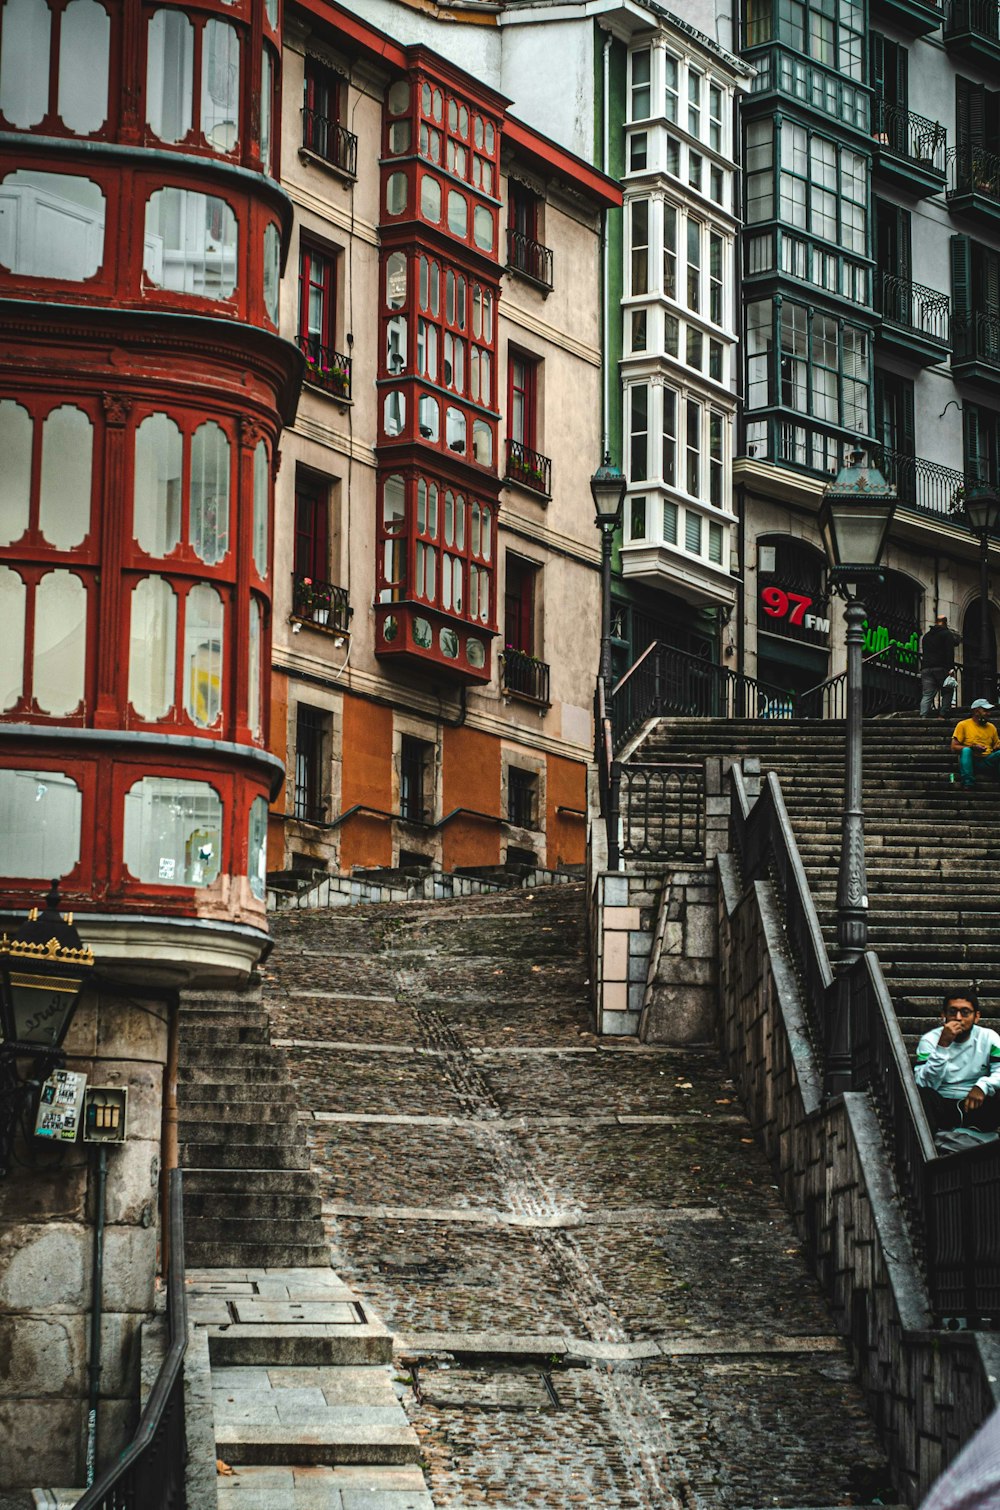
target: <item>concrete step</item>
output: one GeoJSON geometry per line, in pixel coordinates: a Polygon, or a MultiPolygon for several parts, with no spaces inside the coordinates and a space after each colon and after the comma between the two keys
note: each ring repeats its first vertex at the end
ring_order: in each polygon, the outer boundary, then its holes
{"type": "MultiPolygon", "coordinates": [[[[294,1326],[252,1326],[248,1325],[209,1327],[209,1350],[213,1366],[320,1367],[389,1363],[392,1359],[392,1336],[379,1323],[361,1323],[354,1325],[308,1325],[301,1323],[294,1326]]],[[[245,1267],[238,1263],[231,1267],[245,1267]]]]}
{"type": "Polygon", "coordinates": [[[415,1433],[410,1426],[325,1425],[282,1427],[216,1423],[216,1454],[230,1465],[264,1464],[303,1466],[341,1464],[402,1464],[419,1462],[422,1453],[415,1433]]]}
{"type": "MultiPolygon", "coordinates": [[[[221,1218],[228,1219],[231,1208],[236,1208],[241,1220],[253,1217],[268,1222],[287,1219],[298,1220],[321,1219],[322,1205],[320,1197],[314,1194],[278,1194],[263,1191],[256,1195],[244,1190],[224,1189],[191,1194],[188,1181],[195,1178],[193,1171],[191,1176],[185,1176],[184,1204],[185,1217],[199,1218],[208,1223],[221,1218]]],[[[198,1230],[205,1231],[201,1221],[198,1230]]]]}
{"type": "Polygon", "coordinates": [[[297,1199],[319,1199],[316,1184],[311,1171],[305,1170],[249,1168],[245,1170],[203,1167],[186,1170],[184,1177],[185,1210],[190,1197],[209,1197],[221,1194],[250,1199],[260,1196],[277,1197],[281,1195],[297,1199]]]}
{"type": "Polygon", "coordinates": [[[264,1229],[266,1236],[263,1244],[258,1237],[262,1230],[260,1219],[249,1214],[234,1216],[219,1212],[203,1214],[198,1223],[198,1240],[203,1246],[210,1244],[217,1247],[239,1246],[244,1247],[254,1243],[259,1247],[306,1245],[321,1247],[329,1259],[329,1246],[325,1241],[320,1213],[306,1214],[300,1217],[281,1215],[269,1205],[264,1229]]]}
{"type": "Polygon", "coordinates": [[[259,1099],[260,1093],[258,1087],[255,1099],[225,1096],[201,1099],[184,1097],[183,1120],[186,1125],[224,1122],[231,1127],[252,1124],[293,1123],[298,1121],[298,1110],[292,1096],[280,1099],[273,1097],[267,1100],[259,1099]]]}
{"type": "Polygon", "coordinates": [[[236,1268],[262,1268],[305,1267],[311,1265],[321,1268],[328,1267],[330,1255],[329,1245],[325,1243],[276,1242],[267,1244],[257,1240],[241,1243],[221,1243],[191,1239],[185,1236],[185,1260],[205,1267],[236,1268]]]}
{"type": "Polygon", "coordinates": [[[271,1061],[243,1064],[239,1058],[224,1064],[204,1062],[189,1063],[179,1062],[178,1079],[179,1085],[218,1084],[240,1083],[265,1085],[287,1083],[289,1079],[289,1073],[284,1054],[277,1050],[270,1050],[271,1061]]]}
{"type": "Polygon", "coordinates": [[[252,1144],[235,1143],[227,1141],[188,1143],[182,1141],[180,1147],[180,1164],[186,1170],[306,1170],[310,1167],[308,1149],[303,1145],[284,1144],[278,1145],[262,1143],[252,1144]]]}
{"type": "Polygon", "coordinates": [[[217,1025],[210,1025],[199,1019],[192,1019],[186,1015],[180,1025],[180,1036],[189,1049],[196,1045],[211,1048],[219,1044],[243,1044],[270,1045],[268,1020],[253,1023],[225,1021],[217,1025]]]}
{"type": "Polygon", "coordinates": [[[325,1468],[319,1465],[299,1474],[293,1468],[237,1464],[235,1473],[218,1479],[218,1510],[329,1510],[333,1507],[350,1506],[352,1510],[365,1506],[370,1510],[434,1510],[434,1502],[426,1487],[421,1468],[410,1465],[389,1466],[365,1464],[325,1468]]]}
{"type": "Polygon", "coordinates": [[[287,1076],[279,1080],[269,1081],[256,1080],[245,1083],[233,1080],[225,1081],[184,1081],[183,1102],[186,1113],[194,1117],[196,1108],[215,1103],[234,1105],[238,1103],[252,1104],[273,1101],[280,1105],[290,1104],[293,1096],[291,1079],[287,1076]]]}
{"type": "MultiPolygon", "coordinates": [[[[304,1132],[297,1119],[263,1123],[247,1118],[228,1122],[202,1121],[188,1118],[186,1106],[178,1122],[179,1139],[182,1145],[197,1142],[206,1146],[227,1146],[234,1142],[247,1147],[267,1147],[276,1149],[304,1145],[305,1139],[304,1132]]],[[[249,1110],[245,1102],[240,1108],[245,1112],[249,1110]]]]}
{"type": "Polygon", "coordinates": [[[283,1062],[283,1053],[267,1044],[261,1044],[218,1041],[187,1041],[182,1033],[179,1043],[179,1067],[196,1066],[217,1069],[227,1066],[270,1067],[283,1062]]]}

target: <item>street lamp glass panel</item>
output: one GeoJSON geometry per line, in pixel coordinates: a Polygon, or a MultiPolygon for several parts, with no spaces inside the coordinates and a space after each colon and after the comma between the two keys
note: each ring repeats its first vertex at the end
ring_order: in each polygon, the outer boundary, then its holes
{"type": "Polygon", "coordinates": [[[599,527],[612,526],[616,525],[619,519],[627,485],[625,477],[618,468],[611,465],[610,458],[606,457],[605,461],[589,481],[594,503],[596,522],[599,527]]]}
{"type": "Polygon", "coordinates": [[[835,564],[842,566],[875,566],[879,563],[892,509],[859,507],[851,502],[840,506],[832,504],[830,508],[830,530],[833,540],[835,564]]]}
{"type": "Polygon", "coordinates": [[[59,1046],[81,986],[78,978],[62,974],[58,966],[42,974],[10,967],[8,977],[8,987],[11,1011],[11,1036],[19,1042],[36,1046],[41,1049],[51,1049],[59,1046]]]}
{"type": "Polygon", "coordinates": [[[990,488],[977,488],[970,491],[966,499],[965,507],[970,527],[975,534],[992,534],[1000,524],[1000,494],[990,488]]]}

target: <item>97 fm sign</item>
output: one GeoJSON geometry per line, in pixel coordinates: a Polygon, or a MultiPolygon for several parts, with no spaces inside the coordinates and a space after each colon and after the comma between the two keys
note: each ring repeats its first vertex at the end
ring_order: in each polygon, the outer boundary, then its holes
{"type": "Polygon", "coordinates": [[[773,627],[778,631],[787,625],[823,636],[830,633],[830,619],[812,611],[814,600],[811,596],[785,590],[774,584],[762,588],[760,594],[761,605],[766,616],[778,622],[773,627]]]}

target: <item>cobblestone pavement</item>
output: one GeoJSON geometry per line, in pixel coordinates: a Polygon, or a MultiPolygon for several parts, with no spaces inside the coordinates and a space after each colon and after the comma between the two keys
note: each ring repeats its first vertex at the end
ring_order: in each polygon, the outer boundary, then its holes
{"type": "Polygon", "coordinates": [[[582,889],[574,885],[463,901],[280,914],[265,982],[274,1040],[285,1043],[323,1192],[334,1267],[394,1331],[404,1405],[422,1443],[428,1486],[438,1507],[592,1507],[596,1510],[740,1510],[891,1503],[893,1490],[860,1393],[771,1178],[718,1059],[711,1053],[661,1050],[595,1038],[589,1028],[582,889]]]}

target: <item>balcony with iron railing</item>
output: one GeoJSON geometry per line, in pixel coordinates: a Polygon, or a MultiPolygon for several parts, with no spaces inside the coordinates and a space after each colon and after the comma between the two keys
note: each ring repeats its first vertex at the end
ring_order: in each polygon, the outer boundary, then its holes
{"type": "Polygon", "coordinates": [[[1000,312],[995,310],[963,313],[954,318],[954,346],[952,358],[952,369],[956,378],[972,379],[1000,388],[1000,312]]]}
{"type": "Polygon", "coordinates": [[[950,211],[962,214],[995,228],[1000,222],[1000,155],[976,145],[964,144],[948,151],[949,177],[946,195],[950,211]]]}
{"type": "Polygon", "coordinates": [[[337,121],[307,107],[302,108],[302,147],[305,152],[314,154],[346,177],[357,178],[357,154],[358,138],[337,121]]]}
{"type": "Polygon", "coordinates": [[[967,480],[964,474],[935,462],[884,446],[874,446],[871,451],[872,462],[882,473],[888,483],[895,488],[900,505],[946,520],[953,519],[964,495],[967,480]]]}
{"type": "Polygon", "coordinates": [[[994,65],[1000,62],[1000,3],[996,0],[949,0],[944,21],[943,34],[945,45],[948,50],[971,60],[994,65]]]}
{"type": "Polygon", "coordinates": [[[885,99],[874,101],[873,136],[875,144],[875,167],[878,174],[889,181],[922,197],[940,192],[945,183],[947,167],[946,131],[943,125],[907,110],[885,99]]]}
{"type": "Polygon", "coordinates": [[[870,7],[872,17],[893,22],[914,36],[922,36],[934,31],[940,26],[944,17],[944,0],[871,0],[870,7]]]}
{"type": "Polygon", "coordinates": [[[895,275],[885,275],[878,278],[876,284],[877,306],[882,317],[882,326],[878,333],[880,347],[922,366],[940,361],[950,349],[952,333],[949,296],[895,275]]]}
{"type": "Polygon", "coordinates": [[[553,254],[550,248],[509,227],[507,234],[507,267],[509,271],[515,271],[547,293],[553,287],[553,254]]]}
{"type": "Polygon", "coordinates": [[[507,439],[507,446],[505,479],[546,498],[551,496],[551,459],[515,440],[507,439]]]}
{"type": "Polygon", "coordinates": [[[341,637],[348,632],[353,609],[349,606],[347,589],[298,573],[292,573],[293,597],[292,616],[293,620],[341,637]]]}
{"type": "Polygon", "coordinates": [[[549,688],[550,668],[548,664],[536,657],[513,646],[506,646],[500,657],[502,692],[546,707],[550,704],[549,688]]]}
{"type": "Polygon", "coordinates": [[[299,335],[296,342],[306,358],[304,378],[307,383],[319,388],[345,404],[351,401],[351,375],[352,361],[351,357],[322,344],[315,337],[299,335]]]}

